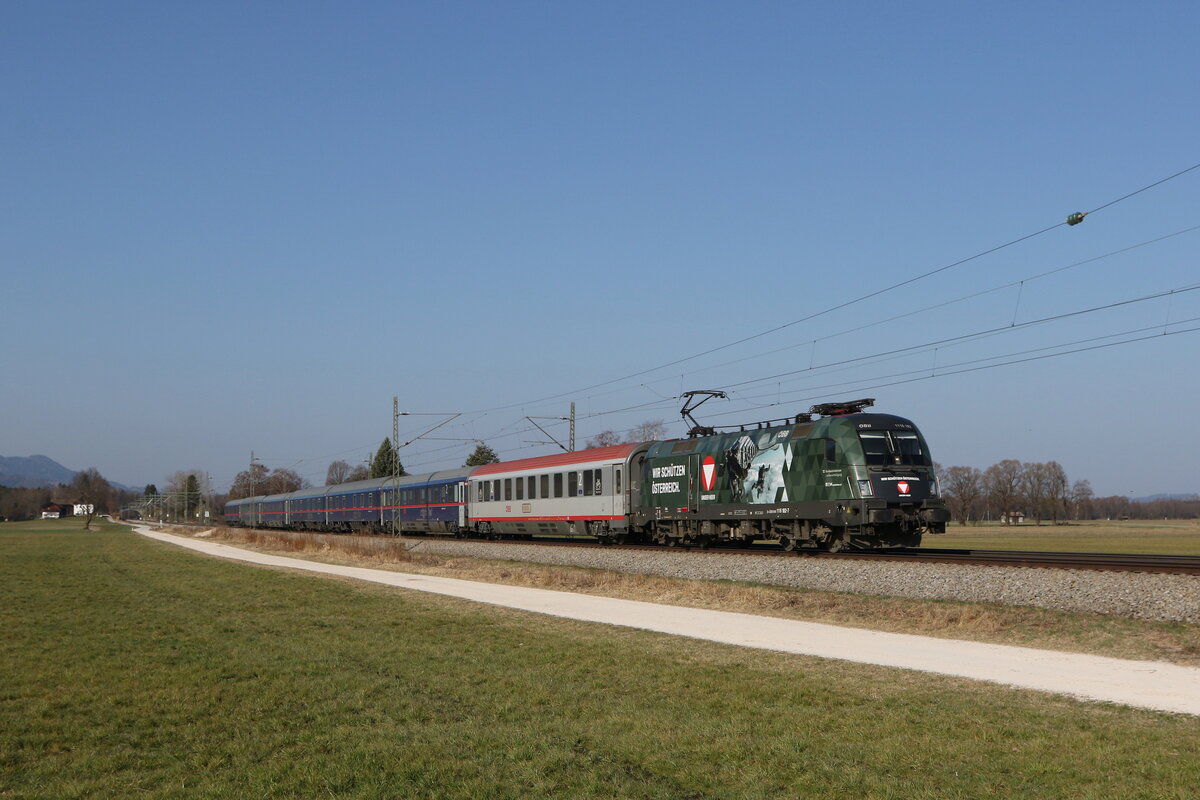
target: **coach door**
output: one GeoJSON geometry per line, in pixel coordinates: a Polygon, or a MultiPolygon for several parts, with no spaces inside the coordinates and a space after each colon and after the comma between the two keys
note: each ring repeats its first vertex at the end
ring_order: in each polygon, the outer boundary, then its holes
{"type": "Polygon", "coordinates": [[[594,482],[593,493],[597,498],[597,514],[602,517],[610,517],[614,515],[613,476],[613,468],[610,464],[594,471],[594,482]]]}

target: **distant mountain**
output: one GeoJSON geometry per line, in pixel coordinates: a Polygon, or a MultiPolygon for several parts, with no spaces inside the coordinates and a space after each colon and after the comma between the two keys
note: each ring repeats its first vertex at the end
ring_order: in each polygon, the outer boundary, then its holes
{"type": "Polygon", "coordinates": [[[1161,500],[1181,500],[1185,501],[1200,500],[1200,496],[1194,493],[1188,494],[1158,494],[1146,497],[1134,498],[1134,502],[1151,502],[1161,500]]]}
{"type": "Polygon", "coordinates": [[[36,455],[28,457],[8,457],[0,456],[0,485],[12,488],[35,488],[56,485],[60,483],[69,483],[75,475],[74,471],[43,455],[36,455]]]}
{"type": "MultiPolygon", "coordinates": [[[[8,457],[0,456],[0,486],[12,488],[29,488],[52,487],[59,484],[69,484],[77,472],[66,467],[44,455],[36,455],[27,457],[8,457]]],[[[116,489],[140,491],[111,480],[108,483],[116,489]]]]}

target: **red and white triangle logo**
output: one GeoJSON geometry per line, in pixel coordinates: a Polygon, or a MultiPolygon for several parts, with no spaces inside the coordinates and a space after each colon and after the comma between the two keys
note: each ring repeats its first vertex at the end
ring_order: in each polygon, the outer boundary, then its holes
{"type": "Polygon", "coordinates": [[[713,456],[706,456],[702,463],[701,475],[702,479],[702,486],[705,491],[712,491],[715,484],[716,465],[713,456]]]}
{"type": "Polygon", "coordinates": [[[909,494],[910,483],[901,481],[897,483],[897,488],[901,494],[909,494]]]}

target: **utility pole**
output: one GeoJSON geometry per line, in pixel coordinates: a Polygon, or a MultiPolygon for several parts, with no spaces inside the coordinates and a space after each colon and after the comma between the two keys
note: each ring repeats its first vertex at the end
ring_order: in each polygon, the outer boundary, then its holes
{"type": "MultiPolygon", "coordinates": [[[[570,417],[532,417],[526,416],[525,419],[532,423],[540,431],[549,438],[565,452],[575,452],[575,403],[572,402],[570,408],[570,417]],[[564,421],[569,421],[569,429],[568,446],[564,446],[539,424],[535,420],[538,419],[544,419],[564,421]]],[[[540,444],[548,444],[551,442],[540,442],[540,444]]]]}
{"type": "MultiPolygon", "coordinates": [[[[399,505],[399,450],[418,440],[435,438],[427,435],[448,424],[462,415],[462,412],[447,413],[443,412],[399,412],[398,398],[393,396],[393,442],[395,463],[393,471],[395,475],[396,496],[394,504],[396,507],[393,514],[393,532],[399,536],[399,523],[398,519],[399,505]],[[447,418],[425,430],[404,443],[399,442],[399,416],[441,416],[447,418]]],[[[455,441],[475,441],[470,439],[455,439],[455,441]]]]}
{"type": "MultiPolygon", "coordinates": [[[[259,482],[254,469],[256,462],[255,452],[252,449],[250,463],[250,473],[252,477],[254,489],[254,496],[257,498],[260,494],[259,482]]],[[[257,527],[258,515],[252,506],[251,521],[251,528],[254,529],[257,527]]]]}
{"type": "Polygon", "coordinates": [[[400,536],[399,470],[400,461],[399,456],[399,419],[400,415],[398,403],[398,396],[393,396],[393,424],[392,428],[393,458],[392,472],[394,487],[391,501],[392,513],[392,523],[391,527],[393,536],[400,536]]]}

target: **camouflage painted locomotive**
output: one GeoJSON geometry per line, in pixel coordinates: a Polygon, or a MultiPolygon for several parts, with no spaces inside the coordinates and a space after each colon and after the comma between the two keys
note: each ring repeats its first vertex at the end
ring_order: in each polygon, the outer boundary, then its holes
{"type": "Polygon", "coordinates": [[[651,540],[666,544],[777,540],[789,549],[804,545],[831,551],[919,545],[923,533],[943,533],[949,514],[939,495],[932,461],[922,434],[910,420],[888,414],[862,413],[874,400],[821,404],[783,424],[719,434],[710,429],[693,438],[653,443],[640,459],[641,473],[629,526],[651,540]]]}

